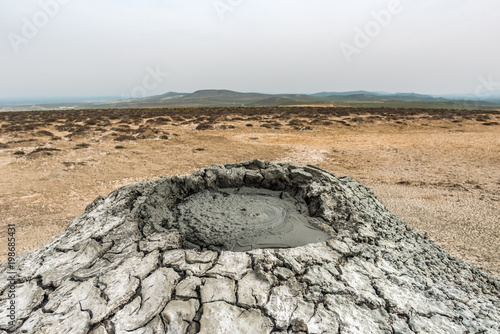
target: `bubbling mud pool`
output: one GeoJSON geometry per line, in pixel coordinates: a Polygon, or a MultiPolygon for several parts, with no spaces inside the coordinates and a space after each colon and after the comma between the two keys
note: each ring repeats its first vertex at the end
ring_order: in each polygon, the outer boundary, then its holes
{"type": "Polygon", "coordinates": [[[234,251],[246,251],[259,248],[285,248],[301,246],[311,243],[322,242],[331,238],[327,233],[318,228],[319,219],[309,216],[306,202],[292,197],[286,192],[244,187],[238,188],[204,190],[186,198],[176,206],[174,216],[176,220],[169,222],[168,227],[178,229],[185,237],[187,241],[202,248],[215,248],[234,251]]]}

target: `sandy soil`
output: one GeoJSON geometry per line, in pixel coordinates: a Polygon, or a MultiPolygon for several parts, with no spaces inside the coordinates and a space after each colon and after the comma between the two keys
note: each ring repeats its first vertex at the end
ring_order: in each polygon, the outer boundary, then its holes
{"type": "Polygon", "coordinates": [[[281,113],[278,107],[256,112],[221,110],[208,117],[212,111],[140,111],[140,116],[123,111],[33,113],[0,113],[0,234],[0,261],[6,261],[6,224],[16,223],[18,252],[29,252],[49,242],[98,195],[105,195],[121,185],[173,175],[185,175],[212,164],[221,164],[254,158],[317,165],[340,176],[347,175],[368,186],[390,209],[418,231],[426,234],[450,253],[482,269],[500,276],[500,113],[496,111],[479,113],[471,117],[463,113],[432,111],[406,111],[381,109],[377,111],[350,110],[317,116],[314,109],[292,108],[292,112],[281,113]]]}

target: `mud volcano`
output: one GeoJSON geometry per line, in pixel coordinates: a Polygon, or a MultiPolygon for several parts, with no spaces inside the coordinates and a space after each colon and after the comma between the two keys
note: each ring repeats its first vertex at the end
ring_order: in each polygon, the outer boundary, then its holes
{"type": "Polygon", "coordinates": [[[118,189],[105,198],[100,196],[51,243],[32,253],[18,257],[15,278],[16,314],[14,319],[9,318],[9,269],[5,263],[0,268],[0,333],[81,333],[104,334],[127,333],[252,333],[500,333],[500,281],[448,254],[432,242],[411,229],[382,205],[367,188],[346,177],[340,178],[316,167],[274,163],[253,160],[235,164],[215,165],[191,175],[135,184],[118,189]]]}

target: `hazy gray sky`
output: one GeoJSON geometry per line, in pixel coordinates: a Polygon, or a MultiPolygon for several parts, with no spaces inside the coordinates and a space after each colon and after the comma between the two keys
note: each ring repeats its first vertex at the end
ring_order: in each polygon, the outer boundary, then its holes
{"type": "Polygon", "coordinates": [[[500,88],[500,45],[498,37],[500,30],[500,0],[363,0],[351,1],[329,0],[134,0],[0,0],[0,97],[81,96],[128,96],[153,95],[169,91],[188,92],[209,88],[276,93],[311,93],[322,91],[372,90],[395,92],[441,93],[471,93],[500,88]]]}

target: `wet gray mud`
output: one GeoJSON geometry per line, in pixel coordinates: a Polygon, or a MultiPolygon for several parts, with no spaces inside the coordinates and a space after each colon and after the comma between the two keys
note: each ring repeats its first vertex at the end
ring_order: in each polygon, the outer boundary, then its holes
{"type": "Polygon", "coordinates": [[[191,243],[206,249],[220,249],[236,251],[246,251],[259,248],[283,248],[301,246],[311,243],[326,241],[331,237],[317,227],[318,218],[309,217],[308,208],[303,199],[291,197],[289,193],[255,188],[243,187],[241,188],[206,190],[190,196],[176,206],[176,222],[168,222],[166,227],[178,229],[186,238],[191,243]]]}
{"type": "Polygon", "coordinates": [[[413,230],[384,206],[367,188],[347,177],[338,177],[317,167],[251,160],[233,164],[214,165],[187,176],[167,178],[125,186],[114,191],[106,197],[99,197],[51,243],[31,253],[16,257],[14,269],[7,264],[0,265],[0,333],[101,334],[210,334],[214,333],[277,334],[301,333],[314,334],[396,334],[419,333],[448,334],[500,334],[500,280],[450,255],[429,239],[413,230]],[[10,318],[11,290],[15,289],[15,318],[10,318]]]}

